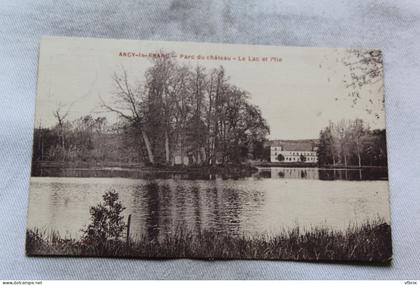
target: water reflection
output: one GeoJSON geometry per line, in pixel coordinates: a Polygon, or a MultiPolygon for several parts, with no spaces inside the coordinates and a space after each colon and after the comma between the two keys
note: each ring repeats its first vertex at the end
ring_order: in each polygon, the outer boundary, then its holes
{"type": "MultiPolygon", "coordinates": [[[[306,171],[304,180],[301,173],[282,169],[283,177],[291,175],[300,179],[280,179],[279,171],[269,172],[275,179],[248,178],[241,180],[155,180],[151,181],[119,178],[50,178],[36,177],[31,178],[30,202],[28,224],[29,228],[37,227],[43,230],[56,230],[62,234],[77,237],[81,234],[81,229],[89,223],[89,208],[101,202],[103,194],[107,191],[114,190],[118,192],[122,203],[126,208],[124,212],[125,218],[132,214],[131,227],[132,238],[142,236],[153,242],[158,242],[166,233],[176,233],[178,227],[187,228],[196,235],[205,229],[215,232],[227,232],[232,235],[251,235],[257,233],[279,233],[285,228],[297,226],[308,227],[327,223],[330,228],[346,228],[349,224],[382,217],[387,220],[389,216],[387,204],[387,181],[368,181],[362,182],[309,180],[316,172],[306,171]]],[[[267,175],[267,171],[262,171],[263,175],[267,175]]]]}
{"type": "Polygon", "coordinates": [[[149,183],[144,187],[145,193],[145,199],[144,204],[146,209],[145,218],[146,216],[145,223],[147,235],[149,241],[153,241],[158,239],[160,226],[160,192],[159,186],[155,183],[149,183]]]}
{"type": "Polygon", "coordinates": [[[32,168],[32,176],[37,177],[116,177],[140,179],[148,180],[161,179],[190,180],[206,180],[231,179],[236,180],[248,177],[263,178],[269,178],[323,180],[388,180],[387,168],[368,168],[356,169],[334,168],[322,168],[274,167],[258,167],[254,173],[222,173],[218,174],[198,171],[197,170],[178,172],[163,171],[161,172],[132,169],[86,168],[43,167],[38,167],[32,168]]]}
{"type": "Polygon", "coordinates": [[[387,180],[387,169],[330,169],[310,168],[262,167],[248,177],[230,179],[222,175],[208,175],[193,173],[146,173],[131,169],[127,170],[56,168],[37,168],[38,176],[65,176],[63,177],[31,177],[29,217],[28,226],[59,231],[63,235],[77,237],[81,235],[81,229],[89,223],[89,208],[101,202],[102,195],[107,191],[114,190],[118,192],[123,203],[126,208],[125,215],[132,214],[132,233],[134,237],[140,235],[147,238],[150,242],[158,242],[164,234],[177,232],[178,227],[187,228],[197,235],[205,229],[215,232],[227,232],[232,235],[273,232],[292,226],[311,226],[321,224],[328,220],[328,226],[345,227],[350,223],[368,218],[387,217],[387,182],[374,180],[387,180]],[[355,183],[351,180],[364,181],[355,183]]]}
{"type": "Polygon", "coordinates": [[[80,168],[68,167],[55,167],[41,166],[34,163],[32,167],[31,177],[115,177],[141,179],[149,180],[158,179],[172,179],[195,180],[238,179],[251,176],[254,172],[248,169],[241,171],[236,169],[232,171],[226,171],[222,173],[217,173],[208,169],[204,171],[200,171],[198,168],[194,169],[180,169],[176,171],[170,171],[149,169],[143,170],[133,168],[107,167],[80,168]]]}
{"type": "Polygon", "coordinates": [[[387,170],[383,168],[350,169],[339,169],[317,168],[296,168],[274,167],[268,167],[266,168],[259,168],[257,173],[253,176],[260,178],[285,179],[297,179],[320,180],[387,180],[388,178],[387,170]]]}
{"type": "MultiPolygon", "coordinates": [[[[259,192],[251,193],[240,189],[226,188],[218,182],[214,183],[207,183],[190,181],[187,183],[172,181],[153,181],[136,186],[131,193],[132,202],[126,211],[133,213],[132,224],[134,233],[141,233],[146,236],[149,241],[156,242],[160,240],[165,233],[176,232],[178,228],[188,229],[195,233],[200,233],[204,228],[216,232],[228,232],[234,235],[239,235],[243,226],[248,226],[250,219],[249,213],[242,213],[242,207],[257,208],[263,205],[264,194],[259,192]]],[[[121,192],[122,200],[126,199],[126,192],[121,192]]]]}

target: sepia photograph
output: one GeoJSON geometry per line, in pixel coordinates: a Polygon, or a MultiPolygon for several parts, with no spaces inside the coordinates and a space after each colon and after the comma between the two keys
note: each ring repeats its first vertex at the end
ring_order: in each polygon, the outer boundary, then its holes
{"type": "Polygon", "coordinates": [[[392,256],[383,78],[383,53],[377,49],[318,48],[182,42],[171,42],[53,37],[43,37],[40,45],[36,105],[26,238],[26,254],[30,256],[80,256],[141,258],[250,259],[390,263],[392,256]]]}

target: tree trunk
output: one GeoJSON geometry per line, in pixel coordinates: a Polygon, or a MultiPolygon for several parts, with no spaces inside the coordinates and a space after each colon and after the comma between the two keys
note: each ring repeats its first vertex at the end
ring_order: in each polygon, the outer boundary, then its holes
{"type": "Polygon", "coordinates": [[[44,158],[44,141],[42,137],[41,139],[41,159],[43,162],[44,158]]]}
{"type": "Polygon", "coordinates": [[[156,163],[154,161],[153,151],[152,153],[151,145],[149,139],[147,135],[144,131],[141,131],[146,148],[149,160],[150,163],[152,164],[156,163]]]}
{"type": "Polygon", "coordinates": [[[63,129],[61,132],[62,151],[62,155],[63,155],[62,159],[63,163],[65,161],[66,153],[65,147],[64,136],[63,129]]]}
{"type": "Polygon", "coordinates": [[[358,141],[356,144],[357,153],[358,161],[359,168],[361,168],[361,160],[360,149],[358,141]]]}
{"type": "Polygon", "coordinates": [[[165,131],[165,144],[166,160],[166,164],[169,165],[170,165],[170,156],[169,139],[168,133],[169,132],[165,131]]]}
{"type": "Polygon", "coordinates": [[[200,152],[201,150],[201,159],[202,163],[206,163],[204,162],[208,159],[207,158],[206,152],[204,147],[201,147],[200,152]]]}
{"type": "Polygon", "coordinates": [[[181,134],[180,143],[180,153],[181,165],[184,165],[184,148],[183,141],[183,137],[181,134]]]}

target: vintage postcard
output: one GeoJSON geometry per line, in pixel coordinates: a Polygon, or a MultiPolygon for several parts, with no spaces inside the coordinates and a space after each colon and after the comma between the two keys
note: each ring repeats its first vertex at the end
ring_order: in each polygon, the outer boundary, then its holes
{"type": "Polygon", "coordinates": [[[44,37],[40,46],[33,153],[26,238],[26,255],[94,256],[146,258],[261,259],[388,262],[392,259],[384,101],[382,52],[375,49],[340,49],[122,40],[83,38],[44,37]]]}

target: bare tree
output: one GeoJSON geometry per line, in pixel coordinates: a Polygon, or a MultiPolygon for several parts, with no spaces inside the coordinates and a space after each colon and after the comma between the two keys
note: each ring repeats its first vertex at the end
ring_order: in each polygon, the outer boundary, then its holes
{"type": "MultiPolygon", "coordinates": [[[[173,93],[176,92],[178,83],[176,79],[177,73],[176,62],[172,59],[174,54],[170,53],[162,57],[153,59],[152,61],[153,65],[146,71],[145,94],[144,103],[147,107],[144,111],[145,118],[148,124],[153,130],[153,138],[154,144],[158,147],[163,140],[164,144],[164,154],[165,152],[164,162],[168,165],[173,163],[173,160],[171,152],[171,138],[173,130],[172,121],[174,112],[173,93]]],[[[163,51],[161,54],[165,54],[163,51]]]]}
{"type": "Polygon", "coordinates": [[[350,122],[344,119],[335,124],[330,124],[333,137],[335,138],[335,146],[339,155],[340,159],[340,162],[345,164],[343,165],[347,167],[348,163],[347,158],[348,160],[349,152],[349,130],[350,122]]]}
{"type": "Polygon", "coordinates": [[[145,84],[134,88],[129,84],[125,70],[119,75],[115,74],[113,79],[117,90],[112,104],[102,103],[104,108],[119,115],[124,120],[128,121],[140,131],[151,163],[173,165],[176,157],[181,160],[177,163],[185,164],[188,157],[188,163],[213,165],[217,163],[238,162],[247,154],[246,148],[252,148],[253,144],[264,139],[269,129],[258,108],[248,103],[248,93],[229,83],[229,79],[226,75],[223,67],[215,69],[208,73],[203,67],[197,65],[194,69],[189,66],[179,64],[170,56],[152,60],[152,66],[145,72],[145,84]]]}
{"type": "Polygon", "coordinates": [[[113,79],[117,90],[114,99],[113,106],[106,103],[101,99],[103,107],[109,111],[113,112],[117,114],[122,118],[126,120],[135,126],[139,130],[141,134],[147,151],[149,162],[154,165],[155,162],[151,144],[149,138],[148,134],[146,132],[144,122],[144,117],[141,109],[142,107],[142,96],[140,87],[134,89],[129,85],[127,73],[123,69],[122,75],[114,74],[113,79]]]}
{"type": "Polygon", "coordinates": [[[362,164],[361,160],[362,142],[361,138],[365,133],[363,122],[361,119],[357,119],[351,123],[351,138],[354,144],[356,149],[356,153],[358,161],[358,165],[360,168],[362,164]]]}
{"type": "Polygon", "coordinates": [[[66,145],[65,140],[65,132],[64,128],[66,120],[70,112],[70,110],[72,105],[68,106],[68,107],[60,102],[61,103],[58,103],[56,108],[53,112],[53,116],[57,119],[57,125],[59,133],[60,141],[61,141],[62,157],[63,162],[65,159],[66,150],[65,145],[66,145]]]}

